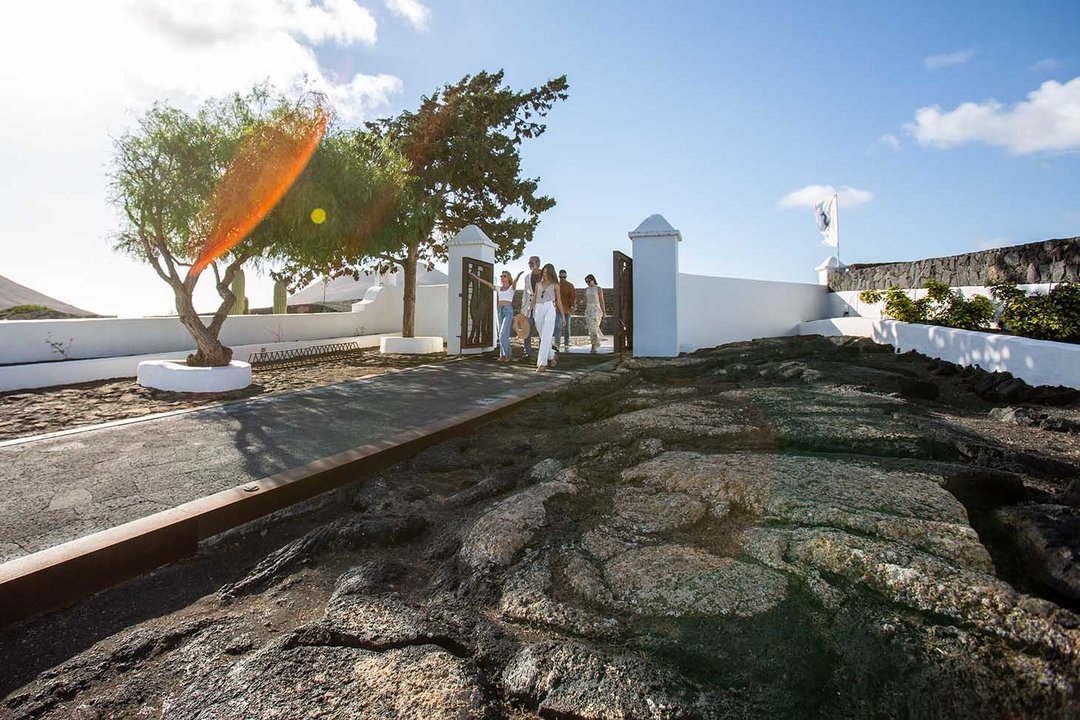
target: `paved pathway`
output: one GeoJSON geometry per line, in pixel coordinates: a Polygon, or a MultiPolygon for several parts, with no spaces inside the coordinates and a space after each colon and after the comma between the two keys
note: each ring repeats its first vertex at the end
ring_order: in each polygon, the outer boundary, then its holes
{"type": "Polygon", "coordinates": [[[164,510],[179,504],[450,417],[496,401],[515,391],[548,386],[582,370],[536,374],[526,365],[505,366],[483,361],[465,361],[425,366],[341,384],[252,399],[221,406],[115,423],[55,436],[0,443],[0,563],[164,510]]]}

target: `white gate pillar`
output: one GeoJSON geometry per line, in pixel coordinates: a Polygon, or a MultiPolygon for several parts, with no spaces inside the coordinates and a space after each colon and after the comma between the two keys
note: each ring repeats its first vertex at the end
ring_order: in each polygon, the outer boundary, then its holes
{"type": "MultiPolygon", "coordinates": [[[[489,347],[461,349],[462,298],[464,291],[462,279],[463,271],[463,258],[468,257],[494,264],[496,245],[481,229],[474,225],[468,225],[448,242],[448,302],[447,325],[447,351],[448,355],[469,354],[477,354],[494,349],[497,338],[492,334],[493,342],[489,347]]],[[[494,319],[496,303],[493,296],[491,304],[494,319]]],[[[492,292],[487,288],[482,286],[483,292],[492,292]]]]}
{"type": "Polygon", "coordinates": [[[633,347],[635,356],[652,357],[673,357],[679,355],[678,310],[678,244],[681,240],[681,233],[675,229],[659,214],[654,214],[644,220],[637,229],[627,234],[632,242],[633,272],[633,347]]]}
{"type": "Polygon", "coordinates": [[[829,286],[831,276],[837,273],[845,271],[847,266],[840,262],[834,254],[824,259],[820,265],[815,268],[818,273],[818,284],[825,286],[829,286]]]}

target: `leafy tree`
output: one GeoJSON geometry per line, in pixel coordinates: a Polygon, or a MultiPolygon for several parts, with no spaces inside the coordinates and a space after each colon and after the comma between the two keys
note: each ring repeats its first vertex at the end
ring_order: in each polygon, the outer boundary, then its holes
{"type": "Polygon", "coordinates": [[[319,249],[341,243],[342,234],[356,226],[364,212],[364,201],[376,196],[384,177],[348,152],[335,132],[325,138],[286,194],[274,204],[274,178],[288,162],[278,151],[282,146],[297,145],[315,122],[325,122],[329,112],[321,96],[306,94],[298,102],[275,96],[263,85],[246,94],[208,101],[193,115],[159,102],[140,118],[136,126],[114,142],[116,150],[111,173],[113,199],[123,211],[125,222],[116,236],[116,248],[149,263],[174,292],[178,318],[195,340],[197,352],[188,357],[188,364],[216,366],[229,364],[232,352],[217,339],[235,298],[229,286],[243,263],[305,257],[319,249]],[[194,310],[192,295],[210,244],[224,254],[209,263],[221,304],[206,325],[194,310]],[[275,206],[250,232],[244,232],[244,225],[258,204],[275,206]],[[314,224],[309,216],[315,207],[326,208],[327,222],[314,224]]]}
{"type": "Polygon", "coordinates": [[[394,270],[399,264],[404,270],[403,337],[414,336],[417,263],[446,259],[446,241],[467,225],[476,224],[496,243],[499,260],[520,256],[536,230],[540,214],[555,205],[555,199],[537,194],[538,179],[522,178],[519,148],[524,140],[541,136],[547,127],[539,122],[558,101],[566,99],[568,87],[565,75],[527,91],[515,91],[503,84],[504,72],[472,74],[421,99],[419,109],[367,124],[351,141],[358,152],[368,154],[389,143],[406,159],[404,184],[391,193],[384,193],[370,223],[327,265],[306,268],[307,280],[318,274],[356,273],[355,266],[371,256],[375,259],[374,271],[394,270]]]}

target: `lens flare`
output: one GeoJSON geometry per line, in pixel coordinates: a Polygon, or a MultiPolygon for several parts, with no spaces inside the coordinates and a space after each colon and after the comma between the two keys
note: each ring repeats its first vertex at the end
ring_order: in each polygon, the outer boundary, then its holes
{"type": "Polygon", "coordinates": [[[293,111],[271,122],[260,124],[244,139],[217,187],[208,205],[211,230],[191,269],[193,275],[199,274],[212,262],[234,247],[252,231],[282,198],[305,168],[326,130],[329,116],[317,106],[313,112],[293,111]]]}
{"type": "Polygon", "coordinates": [[[326,211],[322,208],[316,208],[312,210],[310,217],[312,222],[317,225],[321,224],[326,221],[327,216],[326,211]]]}

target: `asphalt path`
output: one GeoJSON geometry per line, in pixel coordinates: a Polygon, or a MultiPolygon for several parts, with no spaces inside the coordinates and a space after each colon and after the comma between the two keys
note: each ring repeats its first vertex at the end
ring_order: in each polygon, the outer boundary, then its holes
{"type": "Polygon", "coordinates": [[[467,360],[404,370],[345,383],[125,421],[40,437],[0,443],[0,563],[159,512],[198,498],[445,419],[496,402],[521,391],[549,386],[585,370],[535,373],[527,366],[467,360]]]}

